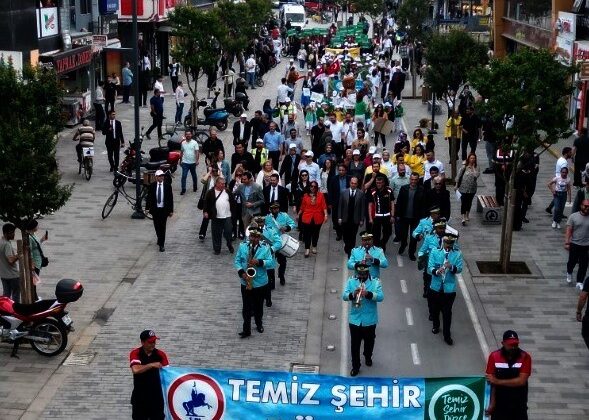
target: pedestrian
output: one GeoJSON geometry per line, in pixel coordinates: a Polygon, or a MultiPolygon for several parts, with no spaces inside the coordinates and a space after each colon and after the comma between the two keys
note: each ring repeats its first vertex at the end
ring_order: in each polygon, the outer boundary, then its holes
{"type": "Polygon", "coordinates": [[[205,157],[205,161],[207,165],[214,163],[219,150],[225,151],[223,143],[218,137],[218,133],[215,128],[211,127],[209,130],[209,137],[202,145],[202,152],[205,157]]]}
{"type": "Polygon", "coordinates": [[[267,215],[270,211],[270,205],[273,203],[278,203],[279,205],[280,212],[288,213],[289,203],[289,193],[287,189],[280,184],[280,177],[278,173],[272,173],[269,178],[269,184],[263,187],[263,191],[265,203],[263,215],[267,215]]]}
{"type": "Polygon", "coordinates": [[[467,146],[470,146],[470,154],[474,154],[476,151],[478,142],[481,136],[481,128],[482,124],[479,117],[476,114],[473,107],[468,107],[461,120],[462,126],[462,131],[461,150],[462,161],[466,161],[467,157],[467,146]]]}
{"type": "Polygon", "coordinates": [[[247,84],[248,84],[249,88],[253,89],[257,88],[255,87],[256,73],[256,62],[254,54],[251,54],[248,59],[247,59],[245,64],[247,84]]]}
{"type": "Polygon", "coordinates": [[[114,107],[115,101],[117,95],[116,88],[116,84],[113,78],[109,76],[106,83],[104,87],[105,105],[105,111],[108,116],[109,111],[114,111],[114,107]]]}
{"type": "MultiPolygon", "coordinates": [[[[557,160],[555,167],[555,177],[559,177],[561,173],[561,169],[564,167],[568,168],[568,161],[572,155],[572,148],[568,147],[564,147],[562,150],[561,155],[557,160]]],[[[553,212],[554,202],[554,197],[545,211],[550,214],[554,213],[553,212]]]]}
{"type": "Polygon", "coordinates": [[[105,100],[103,86],[104,88],[104,81],[98,81],[98,85],[96,88],[94,104],[95,114],[95,130],[101,130],[104,124],[106,115],[104,110],[105,100]]]}
{"type": "Polygon", "coordinates": [[[264,333],[263,320],[263,304],[268,284],[267,270],[273,268],[273,262],[270,246],[261,241],[262,232],[253,226],[249,226],[249,240],[242,242],[239,247],[234,260],[234,266],[240,279],[242,302],[242,311],[243,325],[242,330],[239,334],[240,338],[245,338],[251,336],[251,319],[253,315],[258,333],[264,333]]]}
{"type": "Polygon", "coordinates": [[[257,175],[266,161],[269,159],[269,154],[268,150],[264,146],[264,141],[261,137],[256,140],[256,148],[252,149],[251,154],[253,158],[254,163],[254,167],[252,171],[253,174],[257,175]]]}
{"type": "MultiPolygon", "coordinates": [[[[197,204],[197,208],[204,211],[205,196],[209,190],[213,189],[216,183],[216,179],[220,176],[219,166],[212,164],[207,167],[207,173],[202,177],[200,182],[203,184],[203,189],[198,203],[197,204]]],[[[209,224],[209,219],[204,217],[203,216],[201,223],[199,231],[199,239],[202,243],[206,236],[209,224]]]]}
{"type": "Polygon", "coordinates": [[[572,153],[572,158],[574,158],[574,181],[573,185],[579,187],[583,186],[582,181],[582,173],[589,162],[589,138],[587,128],[582,127],[579,132],[579,136],[575,140],[573,146],[572,153]]]}
{"type": "Polygon", "coordinates": [[[183,111],[185,103],[185,98],[189,94],[184,92],[183,85],[182,81],[179,81],[174,92],[175,99],[176,103],[176,107],[175,120],[176,125],[180,125],[182,121],[183,111]]]}
{"type": "Polygon", "coordinates": [[[125,143],[121,122],[116,119],[116,114],[113,109],[109,114],[109,119],[104,124],[102,128],[102,132],[105,137],[105,142],[107,151],[107,155],[110,166],[110,172],[118,170],[119,164],[120,149],[124,147],[125,143]]]}
{"type": "Polygon", "coordinates": [[[361,366],[360,357],[360,347],[364,341],[364,351],[365,363],[368,367],[372,366],[373,362],[372,358],[376,334],[375,334],[378,318],[377,303],[384,301],[384,295],[380,279],[370,276],[368,266],[360,262],[355,265],[355,275],[349,278],[342,296],[343,300],[350,302],[350,308],[348,318],[351,341],[351,347],[352,367],[350,375],[354,377],[358,375],[361,366]]]}
{"type": "Polygon", "coordinates": [[[466,164],[459,171],[457,184],[455,190],[459,192],[460,196],[462,221],[462,225],[465,226],[468,221],[469,223],[469,215],[473,199],[477,191],[477,181],[480,174],[477,163],[477,156],[473,153],[471,153],[466,160],[466,164]]]}
{"type": "MultiPolygon", "coordinates": [[[[407,248],[408,240],[408,236],[417,226],[420,220],[424,216],[423,211],[425,207],[425,200],[423,187],[419,185],[419,175],[416,173],[411,173],[409,180],[409,184],[402,186],[400,190],[399,195],[395,203],[395,213],[397,221],[400,225],[399,230],[400,247],[398,252],[401,256],[407,248]]],[[[409,259],[416,260],[415,254],[417,246],[417,241],[412,235],[409,239],[409,259]]]]}
{"type": "MultiPolygon", "coordinates": [[[[446,123],[445,130],[445,138],[448,142],[448,146],[451,154],[455,152],[454,159],[458,160],[458,154],[460,150],[461,141],[462,135],[462,118],[458,112],[459,111],[453,111],[452,115],[448,119],[446,123]]],[[[452,162],[452,155],[451,160],[452,162]]]]}
{"type": "MultiPolygon", "coordinates": [[[[181,190],[180,195],[184,195],[186,191],[186,182],[188,173],[190,172],[192,179],[194,193],[198,190],[198,185],[197,181],[196,168],[199,164],[200,155],[198,142],[192,139],[192,130],[185,130],[184,138],[181,144],[181,153],[180,160],[182,169],[181,184],[181,190]]],[[[179,85],[180,89],[181,85],[179,85]]]]}
{"type": "Polygon", "coordinates": [[[313,181],[317,182],[318,184],[321,182],[321,178],[320,174],[321,170],[318,164],[313,161],[314,153],[309,150],[303,154],[304,160],[302,160],[299,166],[299,171],[305,171],[308,173],[310,182],[313,181]]]}
{"type": "Polygon", "coordinates": [[[364,225],[365,215],[365,193],[358,188],[358,178],[352,176],[349,180],[349,188],[345,188],[340,192],[338,208],[331,211],[337,214],[337,223],[339,226],[340,235],[343,235],[344,247],[344,252],[350,257],[352,251],[355,247],[356,243],[356,238],[359,227],[364,225]]]}
{"type": "Polygon", "coordinates": [[[270,124],[270,130],[265,134],[263,139],[264,145],[268,152],[268,160],[272,160],[272,165],[275,170],[278,170],[279,166],[280,159],[282,155],[282,150],[284,141],[284,137],[277,129],[276,123],[272,122],[270,124]]]}
{"type": "MultiPolygon", "coordinates": [[[[446,219],[442,217],[438,217],[437,220],[432,222],[433,226],[429,233],[425,233],[423,242],[418,252],[418,269],[423,270],[423,298],[429,298],[432,275],[428,271],[428,264],[430,255],[433,250],[438,249],[442,247],[447,225],[446,219]]],[[[433,320],[432,301],[428,299],[429,321],[433,320]]]]}
{"type": "MultiPolygon", "coordinates": [[[[238,192],[238,188],[241,183],[241,179],[245,171],[242,165],[238,164],[235,168],[232,179],[228,184],[228,188],[234,196],[235,206],[234,210],[232,213],[232,240],[237,238],[242,239],[245,237],[245,226],[243,225],[242,216],[243,207],[240,194],[238,192]]],[[[203,206],[204,208],[204,201],[203,206]]]]}
{"type": "Polygon", "coordinates": [[[163,77],[162,75],[158,75],[156,79],[153,86],[153,90],[158,89],[161,95],[161,99],[163,105],[164,100],[164,96],[166,93],[166,92],[163,85],[163,77]]]}
{"type": "Polygon", "coordinates": [[[281,234],[273,222],[271,225],[265,226],[265,216],[256,216],[254,219],[253,225],[257,226],[257,229],[262,232],[262,240],[270,246],[272,254],[272,268],[268,268],[267,272],[268,278],[268,284],[266,288],[266,292],[264,298],[267,307],[272,307],[273,303],[272,304],[271,294],[275,287],[275,268],[277,264],[277,253],[282,247],[281,234]]]}
{"type": "Polygon", "coordinates": [[[435,152],[432,150],[428,150],[425,155],[426,159],[424,163],[424,172],[423,179],[424,183],[431,178],[432,174],[431,175],[431,170],[434,166],[437,171],[436,175],[439,174],[445,177],[445,172],[443,163],[440,160],[436,159],[435,152]]]}
{"type": "Polygon", "coordinates": [[[38,230],[38,222],[35,220],[31,220],[24,226],[29,237],[29,245],[31,260],[31,268],[34,273],[33,277],[32,296],[32,300],[36,301],[41,299],[37,294],[37,283],[39,282],[40,278],[41,269],[47,266],[49,262],[43,251],[41,244],[48,240],[48,233],[46,229],[45,234],[39,241],[36,237],[36,233],[38,230]]]}
{"type": "Polygon", "coordinates": [[[180,65],[176,60],[175,58],[172,58],[172,63],[169,64],[169,70],[170,78],[172,85],[172,90],[175,94],[178,84],[179,85],[180,65]]]}
{"type": "Polygon", "coordinates": [[[361,246],[353,248],[349,256],[347,263],[348,269],[353,270],[358,262],[367,265],[369,269],[369,273],[372,278],[381,278],[380,271],[381,268],[387,268],[389,264],[384,252],[383,248],[373,245],[373,234],[366,231],[360,233],[361,241],[361,246]]]}
{"type": "Polygon", "coordinates": [[[443,239],[443,244],[441,248],[432,250],[429,255],[427,272],[432,275],[430,287],[428,294],[429,305],[431,309],[433,326],[432,331],[433,334],[438,334],[440,329],[440,313],[442,314],[443,322],[443,333],[444,341],[449,345],[453,345],[453,340],[451,336],[452,307],[456,296],[456,274],[462,273],[463,263],[463,258],[460,249],[455,245],[456,237],[451,235],[446,235],[443,239]]]}
{"type": "Polygon", "coordinates": [[[158,139],[163,139],[162,133],[163,113],[163,98],[159,89],[154,89],[154,94],[150,100],[150,114],[152,118],[152,125],[148,129],[145,135],[147,139],[151,139],[150,134],[153,130],[157,128],[158,139]]]}
{"type": "Polygon", "coordinates": [[[2,238],[0,238],[0,278],[2,283],[3,291],[2,296],[7,297],[16,303],[20,303],[20,278],[18,262],[19,257],[14,251],[11,241],[14,241],[16,226],[10,223],[5,223],[2,228],[2,238]]]}
{"type": "Polygon", "coordinates": [[[370,189],[367,193],[369,204],[368,215],[372,233],[374,236],[374,242],[377,247],[381,247],[386,252],[387,243],[392,233],[393,224],[395,223],[395,198],[392,189],[387,184],[387,179],[385,175],[378,173],[375,178],[375,186],[370,189]]]}
{"type": "Polygon", "coordinates": [[[492,420],[527,420],[528,384],[528,380],[532,371],[532,360],[530,354],[520,348],[518,334],[512,330],[508,330],[503,333],[502,347],[489,355],[486,371],[486,377],[491,386],[489,405],[485,411],[485,416],[490,416],[492,420]]]}
{"type": "Polygon", "coordinates": [[[156,341],[159,339],[153,330],[145,330],[140,335],[141,346],[131,351],[129,356],[130,360],[130,366],[133,376],[133,389],[131,399],[133,420],[162,420],[165,418],[164,411],[164,403],[161,386],[160,377],[160,369],[169,365],[168,357],[165,352],[156,348],[156,341]]]}
{"type": "Polygon", "coordinates": [[[298,169],[301,159],[300,155],[297,152],[297,145],[294,143],[290,143],[288,152],[284,158],[281,164],[279,174],[283,179],[283,185],[292,193],[296,184],[298,179],[299,169],[298,169]]]}
{"type": "Polygon", "coordinates": [[[493,128],[492,121],[487,117],[483,117],[482,124],[482,138],[485,142],[485,150],[487,158],[488,163],[488,167],[482,172],[485,174],[490,174],[494,173],[494,160],[497,150],[497,137],[493,128]]]}
{"type": "Polygon", "coordinates": [[[121,103],[130,103],[129,98],[134,76],[132,71],[130,68],[130,63],[126,61],[122,70],[123,86],[123,98],[121,103]]]}
{"type": "Polygon", "coordinates": [[[584,281],[582,289],[578,299],[577,306],[576,318],[578,322],[582,322],[582,336],[588,349],[589,349],[589,315],[586,310],[583,317],[583,310],[587,301],[589,294],[589,281],[584,281]]]}
{"type": "Polygon", "coordinates": [[[172,188],[170,184],[164,181],[165,172],[159,169],[155,173],[156,181],[149,186],[148,196],[146,208],[151,214],[153,218],[153,222],[157,238],[157,244],[161,253],[165,251],[166,228],[167,219],[173,216],[174,206],[172,188]]]}
{"type": "Polygon", "coordinates": [[[83,120],[82,126],[77,129],[75,134],[72,140],[78,142],[75,147],[78,161],[79,165],[79,174],[81,173],[83,158],[83,147],[91,147],[94,145],[95,137],[95,130],[90,124],[89,120],[83,120]]]}
{"type": "Polygon", "coordinates": [[[347,168],[345,164],[341,163],[337,167],[337,174],[328,179],[327,187],[328,195],[328,207],[330,210],[332,218],[332,226],[336,234],[336,241],[340,241],[342,238],[342,227],[339,221],[339,206],[341,193],[345,190],[350,187],[350,178],[347,174],[347,168]]]}
{"type": "Polygon", "coordinates": [[[233,194],[226,188],[226,180],[221,175],[215,179],[215,183],[213,188],[207,191],[204,202],[203,218],[211,220],[213,250],[215,255],[219,255],[221,251],[222,237],[225,239],[227,247],[230,253],[234,253],[234,249],[232,245],[232,214],[235,210],[235,202],[233,194]]]}
{"type": "Polygon", "coordinates": [[[568,284],[572,284],[573,271],[577,263],[579,264],[576,280],[576,285],[577,289],[581,290],[587,271],[589,260],[589,199],[584,199],[581,203],[579,211],[571,214],[567,220],[567,225],[566,229],[564,246],[569,252],[566,271],[566,280],[568,284]]]}
{"type": "Polygon", "coordinates": [[[241,179],[241,184],[238,188],[237,192],[240,194],[243,207],[242,218],[244,226],[249,226],[253,218],[254,217],[262,213],[264,206],[264,197],[262,188],[254,182],[253,176],[251,172],[245,171],[241,179]]]}
{"type": "Polygon", "coordinates": [[[571,180],[568,176],[568,167],[563,167],[560,171],[560,175],[555,177],[548,183],[548,187],[553,196],[553,202],[554,204],[552,228],[560,229],[560,223],[563,217],[563,213],[565,206],[565,201],[572,202],[571,189],[571,180]]]}
{"type": "Polygon", "coordinates": [[[300,207],[298,214],[300,218],[304,238],[305,248],[305,258],[308,258],[310,250],[313,254],[317,254],[317,245],[321,227],[323,223],[326,223],[328,219],[327,206],[324,196],[319,190],[319,185],[317,181],[310,181],[310,191],[303,195],[300,207]]]}
{"type": "MultiPolygon", "coordinates": [[[[280,203],[278,201],[274,201],[269,205],[270,212],[266,217],[263,224],[267,227],[273,227],[278,231],[280,235],[283,235],[294,230],[297,226],[294,220],[290,217],[286,211],[282,211],[280,203]]],[[[285,273],[287,265],[287,260],[284,254],[277,252],[276,255],[276,259],[279,267],[278,271],[278,275],[281,285],[285,286],[285,273]]]]}
{"type": "Polygon", "coordinates": [[[247,113],[242,113],[239,120],[235,122],[232,129],[233,139],[233,145],[242,144],[246,149],[250,140],[251,134],[252,129],[251,124],[247,119],[247,113]]]}
{"type": "Polygon", "coordinates": [[[214,156],[211,164],[217,166],[219,170],[219,174],[225,178],[225,180],[230,179],[231,174],[229,161],[228,163],[225,158],[224,150],[218,149],[214,156]]]}
{"type": "Polygon", "coordinates": [[[245,170],[252,171],[255,166],[253,157],[251,153],[246,150],[246,146],[238,142],[235,146],[235,151],[231,157],[231,166],[230,171],[234,172],[238,164],[245,170]]]}

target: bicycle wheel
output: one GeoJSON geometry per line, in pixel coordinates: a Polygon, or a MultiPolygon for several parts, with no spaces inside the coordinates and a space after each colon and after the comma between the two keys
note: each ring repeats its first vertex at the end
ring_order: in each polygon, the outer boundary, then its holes
{"type": "Polygon", "coordinates": [[[87,181],[88,181],[91,179],[93,168],[93,162],[91,158],[87,157],[84,161],[84,174],[87,181]]]}
{"type": "Polygon", "coordinates": [[[105,219],[109,216],[117,202],[119,191],[115,190],[108,198],[102,210],[102,218],[105,219]]]}
{"type": "Polygon", "coordinates": [[[193,133],[194,138],[198,143],[200,145],[204,144],[205,141],[209,139],[209,136],[207,132],[206,131],[198,130],[193,133]]]}
{"type": "Polygon", "coordinates": [[[263,79],[260,77],[258,78],[256,78],[255,85],[259,87],[263,87],[265,83],[263,79]]]}
{"type": "Polygon", "coordinates": [[[142,189],[141,196],[141,204],[142,210],[144,214],[147,218],[151,220],[153,217],[146,209],[148,197],[148,189],[145,185],[142,189]]]}

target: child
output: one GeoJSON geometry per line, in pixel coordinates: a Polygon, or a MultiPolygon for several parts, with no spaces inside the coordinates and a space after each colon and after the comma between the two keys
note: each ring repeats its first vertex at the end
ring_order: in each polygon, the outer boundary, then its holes
{"type": "Polygon", "coordinates": [[[315,102],[312,102],[306,107],[305,112],[305,124],[307,136],[311,135],[310,134],[311,128],[315,125],[317,121],[317,117],[316,108],[315,102]]]}

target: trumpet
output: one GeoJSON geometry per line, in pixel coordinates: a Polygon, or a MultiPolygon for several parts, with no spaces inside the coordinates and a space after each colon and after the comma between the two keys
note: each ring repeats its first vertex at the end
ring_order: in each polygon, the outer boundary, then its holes
{"type": "Polygon", "coordinates": [[[365,286],[364,282],[361,282],[360,289],[353,304],[354,307],[357,308],[361,307],[362,292],[365,290],[365,286]]]}
{"type": "Polygon", "coordinates": [[[365,264],[372,265],[373,261],[373,258],[369,253],[368,249],[365,248],[365,253],[364,257],[362,261],[365,264]]]}

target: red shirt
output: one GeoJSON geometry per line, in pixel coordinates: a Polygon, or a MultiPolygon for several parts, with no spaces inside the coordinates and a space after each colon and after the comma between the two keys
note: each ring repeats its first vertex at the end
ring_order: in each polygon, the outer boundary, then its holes
{"type": "Polygon", "coordinates": [[[327,209],[327,207],[323,193],[317,191],[316,196],[315,204],[313,205],[311,196],[307,193],[303,196],[300,209],[301,211],[301,217],[302,223],[310,224],[313,220],[316,225],[322,225],[325,219],[325,212],[327,209]]]}
{"type": "MultiPolygon", "coordinates": [[[[495,386],[495,410],[494,415],[498,416],[503,415],[516,415],[510,418],[526,418],[528,393],[528,385],[526,381],[525,385],[518,387],[495,386]]],[[[492,374],[498,379],[510,379],[517,378],[520,373],[524,373],[531,374],[532,366],[531,356],[526,352],[520,349],[520,354],[510,363],[501,349],[493,352],[489,355],[486,371],[487,374],[492,374]]]]}
{"type": "MultiPolygon", "coordinates": [[[[163,410],[163,400],[159,373],[159,369],[150,369],[145,372],[138,374],[133,374],[133,379],[134,387],[132,397],[132,404],[141,404],[147,402],[151,405],[161,406],[163,410]]],[[[142,346],[131,351],[129,357],[131,367],[135,365],[146,365],[155,362],[159,362],[164,366],[170,365],[167,356],[163,351],[156,349],[149,355],[146,354],[142,346]]]]}

